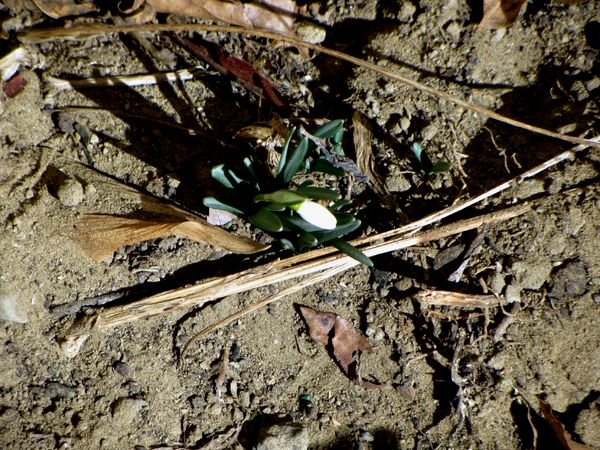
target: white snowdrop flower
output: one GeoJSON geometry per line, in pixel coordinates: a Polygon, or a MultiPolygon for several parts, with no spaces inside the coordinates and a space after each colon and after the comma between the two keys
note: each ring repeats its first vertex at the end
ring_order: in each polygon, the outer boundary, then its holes
{"type": "Polygon", "coordinates": [[[337,219],[327,208],[315,202],[308,200],[292,207],[304,220],[322,229],[326,229],[328,230],[335,229],[337,224],[337,219]]]}

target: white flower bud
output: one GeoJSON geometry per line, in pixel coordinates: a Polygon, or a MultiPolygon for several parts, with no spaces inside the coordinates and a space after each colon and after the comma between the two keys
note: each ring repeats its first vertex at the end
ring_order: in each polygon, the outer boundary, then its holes
{"type": "Polygon", "coordinates": [[[337,219],[327,208],[315,202],[307,200],[297,205],[294,205],[293,209],[306,221],[322,229],[330,230],[336,228],[337,224],[337,219]]]}

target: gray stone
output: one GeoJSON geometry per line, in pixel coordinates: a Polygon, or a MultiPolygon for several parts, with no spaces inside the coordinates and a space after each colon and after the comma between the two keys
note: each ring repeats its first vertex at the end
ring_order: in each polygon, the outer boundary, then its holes
{"type": "Polygon", "coordinates": [[[127,426],[133,423],[145,404],[144,400],[132,398],[119,398],[111,406],[113,421],[121,426],[127,426]]]}
{"type": "Polygon", "coordinates": [[[511,284],[506,287],[504,295],[505,298],[508,303],[516,303],[521,301],[521,293],[522,289],[519,285],[513,284],[511,284]]]}
{"type": "Polygon", "coordinates": [[[309,443],[309,434],[307,429],[300,424],[286,423],[288,424],[274,424],[260,429],[259,434],[259,440],[256,446],[256,450],[307,450],[309,443]]]}
{"type": "Polygon", "coordinates": [[[27,312],[28,306],[24,297],[15,291],[4,290],[0,290],[0,319],[3,320],[18,323],[28,323],[27,312]]]}
{"type": "Polygon", "coordinates": [[[75,206],[79,204],[83,201],[84,197],[84,190],[82,185],[76,180],[72,178],[67,178],[59,187],[56,194],[58,199],[63,205],[67,207],[71,207],[75,206]]]}

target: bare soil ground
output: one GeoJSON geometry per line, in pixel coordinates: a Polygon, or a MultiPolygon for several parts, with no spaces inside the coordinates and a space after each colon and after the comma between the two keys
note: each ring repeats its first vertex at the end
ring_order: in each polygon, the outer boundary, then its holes
{"type": "MultiPolygon", "coordinates": [[[[190,82],[132,88],[102,88],[60,92],[47,88],[47,75],[70,78],[141,73],[198,64],[166,36],[147,36],[173,66],[151,57],[130,37],[102,36],[80,41],[56,41],[30,47],[37,63],[23,74],[28,83],[18,96],[0,100],[0,296],[3,304],[14,304],[23,323],[0,321],[0,448],[202,448],[216,436],[244,425],[239,441],[252,448],[252,423],[285,418],[306,428],[310,448],[436,449],[441,448],[519,449],[530,448],[561,448],[540,412],[538,398],[547,400],[574,439],[600,449],[600,200],[597,189],[600,152],[592,148],[462,215],[467,216],[534,198],[555,195],[524,216],[480,230],[484,234],[459,283],[448,283],[449,268],[439,265],[446,250],[473,238],[469,235],[374,258],[375,268],[358,267],[246,317],[195,344],[184,361],[177,359],[182,345],[205,326],[273,292],[269,287],[225,298],[206,307],[135,322],[92,336],[75,358],[65,357],[56,340],[73,322],[74,314],[61,315],[61,305],[135,285],[151,293],[257,265],[258,258],[229,255],[219,249],[173,236],[123,248],[105,263],[94,263],[68,235],[82,213],[126,211],[130,205],[103,192],[71,163],[76,160],[204,214],[201,198],[217,189],[209,177],[211,165],[238,160],[252,150],[232,137],[243,126],[271,118],[268,106],[228,78],[210,73],[190,82]],[[326,351],[311,340],[296,307],[300,304],[336,313],[352,321],[377,346],[374,353],[362,356],[361,371],[385,384],[382,389],[366,390],[346,378],[326,351]],[[511,302],[508,307],[470,310],[422,306],[414,296],[424,289],[439,288],[478,294],[486,288],[511,302]],[[221,399],[214,387],[225,348],[230,350],[229,371],[221,399]],[[67,113],[75,125],[71,130],[60,125],[52,108],[90,107],[67,113]],[[194,136],[174,127],[175,123],[198,131],[194,136]]],[[[312,9],[327,31],[326,44],[502,113],[544,127],[590,137],[598,134],[598,2],[530,2],[512,28],[477,31],[481,2],[337,0],[312,9]]],[[[499,184],[569,148],[566,144],[490,121],[375,74],[323,56],[305,60],[292,48],[273,47],[264,41],[208,33],[208,38],[261,69],[293,104],[289,116],[346,120],[348,128],[355,109],[368,116],[374,128],[376,161],[387,186],[408,218],[416,219],[499,184]],[[412,143],[421,143],[434,158],[451,161],[452,171],[424,182],[410,149],[412,143]]],[[[365,185],[355,196],[365,235],[401,225],[400,215],[384,206],[365,185]]],[[[49,19],[26,9],[0,9],[5,29],[47,24],[49,19]]],[[[261,238],[253,228],[238,221],[232,232],[261,238]]],[[[17,44],[11,36],[0,44],[3,54],[17,44]]],[[[241,444],[229,439],[222,448],[241,448],[241,444]]]]}

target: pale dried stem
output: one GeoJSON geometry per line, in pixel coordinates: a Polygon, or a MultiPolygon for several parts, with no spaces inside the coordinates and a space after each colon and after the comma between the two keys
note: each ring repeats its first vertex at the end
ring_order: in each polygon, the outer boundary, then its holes
{"type": "Polygon", "coordinates": [[[299,291],[307,287],[329,278],[337,274],[345,271],[356,265],[356,261],[352,260],[343,265],[331,268],[322,272],[314,274],[295,284],[278,292],[227,317],[210,325],[194,336],[185,344],[181,352],[181,359],[183,357],[192,344],[200,340],[209,334],[219,329],[224,327],[248,314],[253,312],[281,299],[286,296],[299,291]]]}
{"type": "Polygon", "coordinates": [[[575,144],[581,144],[596,147],[600,147],[599,143],[580,138],[559,133],[512,119],[484,107],[473,104],[444,92],[393,72],[377,65],[338,51],[317,45],[308,43],[294,38],[269,31],[228,26],[193,24],[148,24],[128,26],[118,26],[102,24],[94,24],[65,28],[53,28],[25,31],[19,35],[21,42],[30,43],[66,38],[78,39],[100,34],[115,33],[160,32],[188,32],[195,31],[232,33],[278,40],[301,48],[308,49],[334,57],[368,69],[386,77],[400,82],[420,91],[475,112],[481,115],[507,124],[522,129],[575,144]]]}
{"type": "Polygon", "coordinates": [[[192,80],[198,72],[204,70],[200,66],[187,69],[182,69],[175,71],[160,72],[138,75],[128,75],[116,76],[96,77],[74,80],[62,79],[50,76],[45,79],[53,88],[60,90],[68,90],[93,87],[103,87],[124,86],[131,87],[145,85],[151,85],[163,82],[171,82],[192,80]]]}
{"type": "Polygon", "coordinates": [[[461,308],[479,308],[496,307],[504,303],[500,298],[494,295],[476,295],[450,291],[432,290],[426,290],[417,294],[415,297],[420,303],[427,305],[456,307],[461,308]]]}
{"type": "MultiPolygon", "coordinates": [[[[337,253],[322,258],[290,266],[289,260],[295,260],[295,257],[267,264],[235,274],[218,278],[188,287],[168,291],[125,305],[113,307],[99,312],[91,319],[86,319],[89,323],[93,323],[93,328],[100,329],[117,326],[136,320],[150,317],[184,308],[191,308],[220,298],[322,271],[344,267],[344,271],[360,263],[344,254],[337,253]]],[[[360,249],[368,256],[375,256],[446,237],[479,227],[484,224],[506,220],[524,213],[530,209],[529,205],[524,204],[496,212],[461,221],[432,230],[416,234],[408,238],[400,236],[381,243],[373,244],[360,249]]],[[[82,335],[81,330],[74,330],[77,335],[82,335]]]]}

